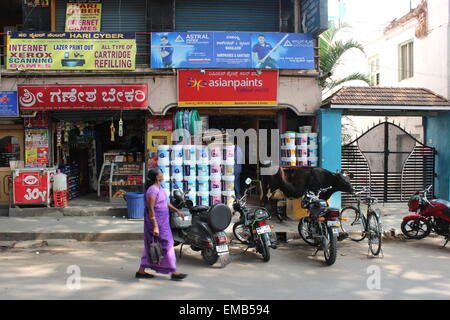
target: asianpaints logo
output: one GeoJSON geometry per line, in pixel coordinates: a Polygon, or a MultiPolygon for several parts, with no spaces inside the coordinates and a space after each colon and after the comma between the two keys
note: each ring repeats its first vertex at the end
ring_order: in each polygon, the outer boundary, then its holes
{"type": "Polygon", "coordinates": [[[212,79],[208,81],[204,80],[197,80],[191,77],[187,79],[187,87],[196,88],[197,92],[202,88],[206,87],[217,88],[232,88],[236,91],[238,88],[253,87],[262,87],[264,83],[262,79],[248,79],[250,78],[242,79],[225,79],[221,78],[213,80],[212,79]]]}
{"type": "Polygon", "coordinates": [[[34,176],[28,176],[26,177],[25,177],[23,181],[24,181],[25,184],[30,185],[34,185],[40,180],[34,176]]]}

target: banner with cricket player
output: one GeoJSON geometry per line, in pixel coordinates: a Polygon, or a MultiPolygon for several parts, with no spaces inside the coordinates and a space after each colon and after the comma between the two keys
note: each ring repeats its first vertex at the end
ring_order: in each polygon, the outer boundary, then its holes
{"type": "Polygon", "coordinates": [[[238,32],[159,32],[152,33],[151,46],[151,68],[211,68],[242,69],[246,68],[269,69],[314,69],[314,42],[312,34],[286,33],[278,33],[272,32],[260,33],[238,32]]]}
{"type": "Polygon", "coordinates": [[[67,2],[66,13],[66,19],[65,32],[101,32],[101,19],[102,5],[101,0],[70,0],[67,2]]]}
{"type": "Polygon", "coordinates": [[[62,33],[54,32],[9,32],[7,38],[7,69],[30,70],[135,70],[136,44],[135,33],[100,33],[80,32],[62,33]]]}

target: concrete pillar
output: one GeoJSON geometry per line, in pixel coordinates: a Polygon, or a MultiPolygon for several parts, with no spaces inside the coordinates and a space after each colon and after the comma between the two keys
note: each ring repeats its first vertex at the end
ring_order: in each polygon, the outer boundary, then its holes
{"type": "MultiPolygon", "coordinates": [[[[320,109],[317,114],[319,130],[319,166],[332,172],[336,172],[336,170],[341,170],[341,156],[342,124],[341,120],[342,114],[342,110],[336,109],[320,109]]],[[[337,192],[331,197],[330,206],[341,207],[341,193],[337,192]]]]}
{"type": "Polygon", "coordinates": [[[435,181],[435,195],[439,198],[450,200],[450,122],[450,112],[446,112],[444,113],[440,113],[436,116],[428,116],[423,118],[425,137],[424,141],[426,145],[434,147],[437,152],[435,160],[435,170],[436,174],[435,181]]]}

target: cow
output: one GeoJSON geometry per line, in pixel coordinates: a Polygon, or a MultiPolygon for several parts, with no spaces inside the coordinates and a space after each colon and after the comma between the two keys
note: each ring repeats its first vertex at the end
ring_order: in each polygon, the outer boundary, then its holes
{"type": "MultiPolygon", "coordinates": [[[[316,192],[321,188],[333,187],[331,189],[320,194],[320,198],[327,201],[335,192],[339,191],[353,193],[354,189],[351,184],[349,175],[343,172],[338,172],[334,173],[322,168],[316,167],[280,167],[275,175],[261,175],[262,200],[264,207],[268,198],[268,193],[273,192],[278,189],[282,191],[287,198],[301,198],[307,190],[316,192]]],[[[267,164],[262,167],[269,167],[267,164]]]]}

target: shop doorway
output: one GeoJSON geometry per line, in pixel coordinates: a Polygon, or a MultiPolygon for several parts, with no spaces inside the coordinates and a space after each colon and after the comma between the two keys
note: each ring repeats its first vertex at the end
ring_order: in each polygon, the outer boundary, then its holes
{"type": "MultiPolygon", "coordinates": [[[[128,164],[139,162],[143,165],[145,158],[145,114],[132,118],[123,116],[123,124],[120,130],[119,117],[112,117],[108,120],[106,115],[102,119],[85,121],[59,120],[55,123],[54,140],[55,164],[68,176],[69,186],[69,199],[77,203],[86,200],[90,201],[109,200],[109,171],[102,170],[105,163],[120,162],[124,167],[128,164]],[[99,180],[101,173],[106,177],[99,186],[99,180]],[[118,135],[122,131],[121,137],[118,135]]],[[[126,181],[128,177],[124,175],[117,179],[126,181]]],[[[127,190],[131,191],[142,191],[140,190],[127,190]]]]}
{"type": "MultiPolygon", "coordinates": [[[[270,146],[270,129],[277,129],[278,127],[276,113],[269,115],[250,114],[248,115],[216,115],[218,116],[210,115],[209,118],[209,127],[223,131],[230,129],[236,130],[239,129],[246,131],[253,128],[258,133],[260,129],[267,129],[267,138],[268,144],[267,149],[270,157],[271,144],[270,146]]],[[[260,161],[259,157],[261,145],[262,142],[258,139],[256,146],[251,144],[251,143],[247,137],[245,144],[245,151],[243,155],[245,154],[245,163],[242,165],[240,177],[239,181],[242,193],[244,190],[244,182],[246,178],[250,178],[256,181],[260,181],[260,161]],[[257,163],[250,163],[251,156],[256,152],[257,163]]],[[[254,190],[255,199],[259,199],[259,187],[254,190]]],[[[237,143],[236,138],[233,143],[237,143]]]]}

